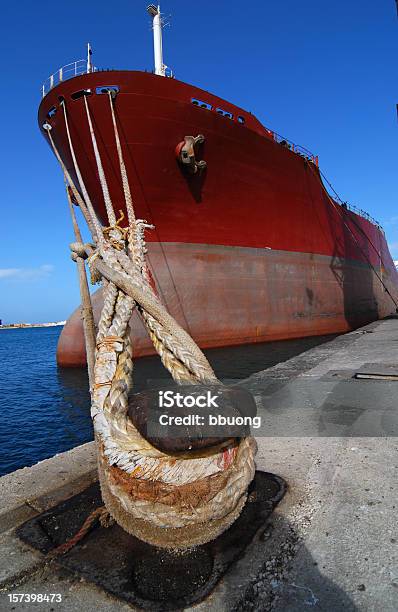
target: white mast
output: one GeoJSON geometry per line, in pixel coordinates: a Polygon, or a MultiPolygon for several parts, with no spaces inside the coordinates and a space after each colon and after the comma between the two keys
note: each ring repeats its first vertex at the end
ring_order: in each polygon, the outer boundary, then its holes
{"type": "Polygon", "coordinates": [[[154,46],[155,68],[155,74],[162,76],[166,76],[166,70],[167,66],[164,65],[163,60],[162,37],[162,25],[160,8],[159,4],[156,8],[156,6],[152,4],[147,7],[148,14],[149,13],[153,19],[153,28],[154,46]]]}
{"type": "Polygon", "coordinates": [[[91,59],[92,51],[90,43],[87,43],[87,73],[91,73],[93,70],[92,63],[91,59]]]}

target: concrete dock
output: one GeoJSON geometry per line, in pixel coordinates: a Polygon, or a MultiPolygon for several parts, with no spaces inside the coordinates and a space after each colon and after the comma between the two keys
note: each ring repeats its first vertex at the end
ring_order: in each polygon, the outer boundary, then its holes
{"type": "MultiPolygon", "coordinates": [[[[340,337],[267,370],[253,375],[243,383],[256,397],[263,424],[258,440],[257,468],[282,476],[290,487],[268,523],[256,536],[246,553],[228,572],[207,599],[191,608],[198,611],[298,611],[312,609],[323,611],[398,611],[397,515],[398,499],[398,379],[394,381],[394,372],[398,370],[398,318],[393,318],[375,323],[340,337]],[[356,375],[362,372],[379,377],[359,380],[356,375]]],[[[95,450],[93,442],[0,478],[0,610],[110,611],[131,610],[131,606],[66,570],[55,562],[47,563],[43,555],[21,542],[15,534],[16,526],[82,491],[96,479],[95,450]],[[60,594],[62,602],[45,603],[11,602],[12,594],[60,594]]]]}

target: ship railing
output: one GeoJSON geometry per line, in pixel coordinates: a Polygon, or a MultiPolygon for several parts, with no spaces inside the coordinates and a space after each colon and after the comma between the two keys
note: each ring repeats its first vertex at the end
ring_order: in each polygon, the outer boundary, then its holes
{"type": "Polygon", "coordinates": [[[92,72],[96,72],[97,68],[91,65],[89,65],[86,59],[82,59],[70,63],[60,68],[46,79],[42,86],[42,99],[54,87],[60,83],[73,77],[92,72]]]}
{"type": "Polygon", "coordinates": [[[339,202],[340,205],[361,217],[364,218],[371,223],[376,226],[384,233],[384,230],[380,223],[375,219],[368,213],[362,209],[352,204],[350,204],[346,202],[339,202]]]}
{"type": "Polygon", "coordinates": [[[336,193],[330,194],[333,200],[343,208],[350,211],[359,216],[365,219],[377,227],[384,234],[386,234],[381,224],[375,219],[367,212],[353,204],[343,201],[336,193]]]}
{"type": "Polygon", "coordinates": [[[275,132],[272,132],[273,137],[274,141],[286,147],[296,154],[301,156],[315,164],[318,167],[319,162],[318,157],[314,155],[311,151],[300,145],[294,143],[288,139],[275,132]]]}
{"type": "MultiPolygon", "coordinates": [[[[319,163],[318,156],[314,156],[309,150],[304,147],[297,145],[288,139],[275,132],[272,132],[274,141],[286,147],[296,154],[300,155],[313,163],[319,168],[319,163]]],[[[339,205],[364,218],[380,229],[383,234],[385,234],[384,230],[380,223],[370,215],[370,214],[356,206],[343,201],[334,191],[330,194],[334,200],[335,199],[339,205]]]]}

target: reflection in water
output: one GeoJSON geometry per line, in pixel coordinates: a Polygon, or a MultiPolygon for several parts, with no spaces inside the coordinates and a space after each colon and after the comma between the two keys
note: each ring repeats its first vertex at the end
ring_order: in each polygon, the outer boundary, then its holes
{"type": "MultiPolygon", "coordinates": [[[[58,369],[55,362],[56,347],[61,327],[25,329],[5,330],[0,331],[0,409],[2,416],[0,423],[0,475],[37,462],[78,445],[92,440],[93,434],[90,412],[87,372],[83,369],[58,369]]],[[[205,352],[218,377],[222,379],[243,379],[333,338],[333,336],[319,337],[225,348],[210,349],[205,352]]],[[[151,381],[172,379],[157,357],[146,357],[136,361],[134,365],[134,391],[140,391],[151,386],[151,381]]]]}
{"type": "Polygon", "coordinates": [[[88,378],[86,369],[82,368],[62,368],[58,367],[57,370],[58,382],[62,390],[63,399],[66,403],[74,406],[78,411],[82,410],[86,410],[90,402],[90,398],[88,384],[88,378]]]}
{"type": "MultiPolygon", "coordinates": [[[[63,435],[69,443],[76,438],[76,434],[79,430],[79,438],[83,437],[84,442],[91,440],[93,436],[90,415],[90,399],[88,377],[86,369],[82,368],[61,368],[57,367],[57,380],[62,399],[59,405],[59,413],[62,418],[63,426],[62,425],[63,435]]],[[[74,445],[70,444],[69,448],[74,445]]]]}

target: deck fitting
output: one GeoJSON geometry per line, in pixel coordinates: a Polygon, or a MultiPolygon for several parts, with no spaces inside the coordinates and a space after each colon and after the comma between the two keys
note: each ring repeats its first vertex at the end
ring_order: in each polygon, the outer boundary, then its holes
{"type": "MultiPolygon", "coordinates": [[[[241,557],[259,530],[263,530],[275,507],[282,498],[286,490],[286,484],[281,478],[270,473],[257,471],[254,479],[250,486],[248,500],[241,514],[234,524],[214,541],[185,551],[175,551],[157,548],[145,543],[126,533],[116,524],[107,528],[98,525],[70,551],[56,559],[56,563],[89,582],[93,583],[112,595],[140,608],[153,611],[177,610],[201,601],[209,595],[234,562],[241,557]]],[[[102,505],[102,501],[98,483],[94,483],[84,491],[53,508],[27,521],[16,530],[17,536],[24,542],[45,554],[66,541],[76,533],[91,512],[102,505]]]]}
{"type": "Polygon", "coordinates": [[[362,366],[360,370],[355,373],[354,378],[358,379],[369,380],[379,380],[394,381],[398,381],[398,364],[367,363],[362,366]]]}

